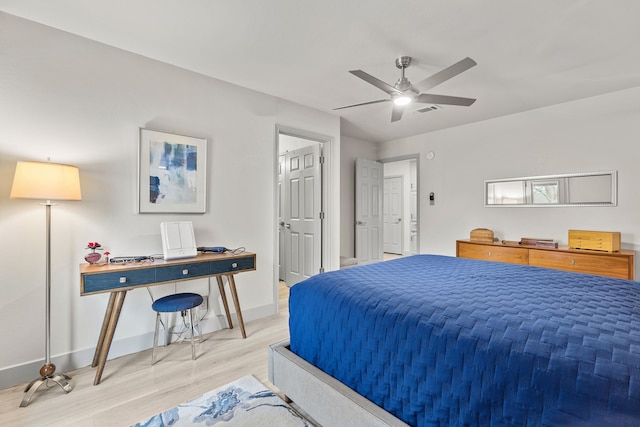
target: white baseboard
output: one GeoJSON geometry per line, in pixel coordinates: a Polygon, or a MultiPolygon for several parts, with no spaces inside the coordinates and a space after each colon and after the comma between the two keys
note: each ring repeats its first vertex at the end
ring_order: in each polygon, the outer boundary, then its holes
{"type": "MultiPolygon", "coordinates": [[[[30,361],[25,363],[0,369],[0,390],[27,383],[39,377],[39,371],[44,363],[44,359],[30,361]]],[[[56,367],[56,372],[63,373],[91,365],[96,347],[91,347],[64,354],[51,356],[51,361],[56,367]]],[[[109,353],[108,360],[129,354],[140,352],[152,348],[154,332],[149,332],[145,334],[113,341],[109,353]]],[[[245,325],[249,322],[270,316],[275,314],[275,303],[242,312],[245,325]]],[[[226,317],[222,314],[204,319],[199,323],[204,335],[227,327],[226,317]]],[[[239,329],[236,315],[232,312],[232,319],[234,323],[234,327],[239,329]]],[[[159,345],[163,340],[159,339],[159,345]]]]}

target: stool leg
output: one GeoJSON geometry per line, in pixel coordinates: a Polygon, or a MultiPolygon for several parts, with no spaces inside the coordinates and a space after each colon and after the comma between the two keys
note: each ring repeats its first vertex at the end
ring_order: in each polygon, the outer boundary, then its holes
{"type": "MultiPolygon", "coordinates": [[[[193,324],[192,322],[195,331],[197,331],[198,337],[198,342],[201,343],[203,342],[202,337],[202,331],[199,322],[197,318],[197,311],[195,316],[196,320],[193,324]]],[[[193,335],[193,329],[192,331],[192,337],[193,335]]],[[[198,307],[194,308],[195,309],[198,307]]]]}
{"type": "Polygon", "coordinates": [[[155,329],[153,346],[152,351],[152,366],[155,362],[155,352],[157,345],[157,341],[159,328],[160,318],[160,314],[161,313],[157,312],[155,329]]]}
{"type": "Polygon", "coordinates": [[[193,309],[189,309],[189,318],[191,329],[191,341],[192,355],[192,359],[195,360],[195,350],[194,333],[193,314],[193,309]]]}
{"type": "Polygon", "coordinates": [[[164,346],[167,347],[170,343],[170,339],[169,320],[169,314],[167,314],[167,316],[165,319],[165,323],[162,324],[164,332],[165,338],[165,342],[164,346]]]}
{"type": "Polygon", "coordinates": [[[198,339],[199,343],[201,343],[203,342],[202,337],[202,332],[201,328],[199,324],[199,322],[197,322],[197,326],[196,326],[198,334],[198,339]]]}

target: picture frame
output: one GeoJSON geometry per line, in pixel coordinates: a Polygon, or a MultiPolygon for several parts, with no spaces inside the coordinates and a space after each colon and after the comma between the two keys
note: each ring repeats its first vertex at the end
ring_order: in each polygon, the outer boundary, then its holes
{"type": "Polygon", "coordinates": [[[138,213],[206,213],[206,178],[207,140],[203,138],[174,134],[144,128],[140,128],[139,139],[139,155],[137,209],[138,213]]]}

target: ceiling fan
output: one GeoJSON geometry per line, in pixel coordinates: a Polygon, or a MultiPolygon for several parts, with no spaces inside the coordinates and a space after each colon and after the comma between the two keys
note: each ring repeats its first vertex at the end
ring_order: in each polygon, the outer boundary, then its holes
{"type": "Polygon", "coordinates": [[[421,81],[412,85],[405,75],[405,70],[411,63],[412,58],[408,56],[401,56],[395,60],[396,67],[401,70],[401,77],[393,86],[386,83],[361,70],[352,70],[351,73],[389,94],[391,98],[361,103],[333,109],[337,110],[370,104],[393,101],[391,123],[400,120],[407,105],[413,102],[418,103],[441,104],[461,106],[471,106],[477,99],[423,93],[426,91],[450,79],[476,65],[475,61],[468,57],[421,81]]]}

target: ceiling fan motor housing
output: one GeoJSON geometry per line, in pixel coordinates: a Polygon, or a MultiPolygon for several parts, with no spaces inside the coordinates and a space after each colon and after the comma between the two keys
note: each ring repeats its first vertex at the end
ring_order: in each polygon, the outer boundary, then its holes
{"type": "MultiPolygon", "coordinates": [[[[401,91],[405,91],[411,87],[411,83],[410,82],[407,78],[403,76],[398,80],[394,86],[396,88],[401,91]]],[[[416,93],[417,95],[417,90],[416,93]]]]}

